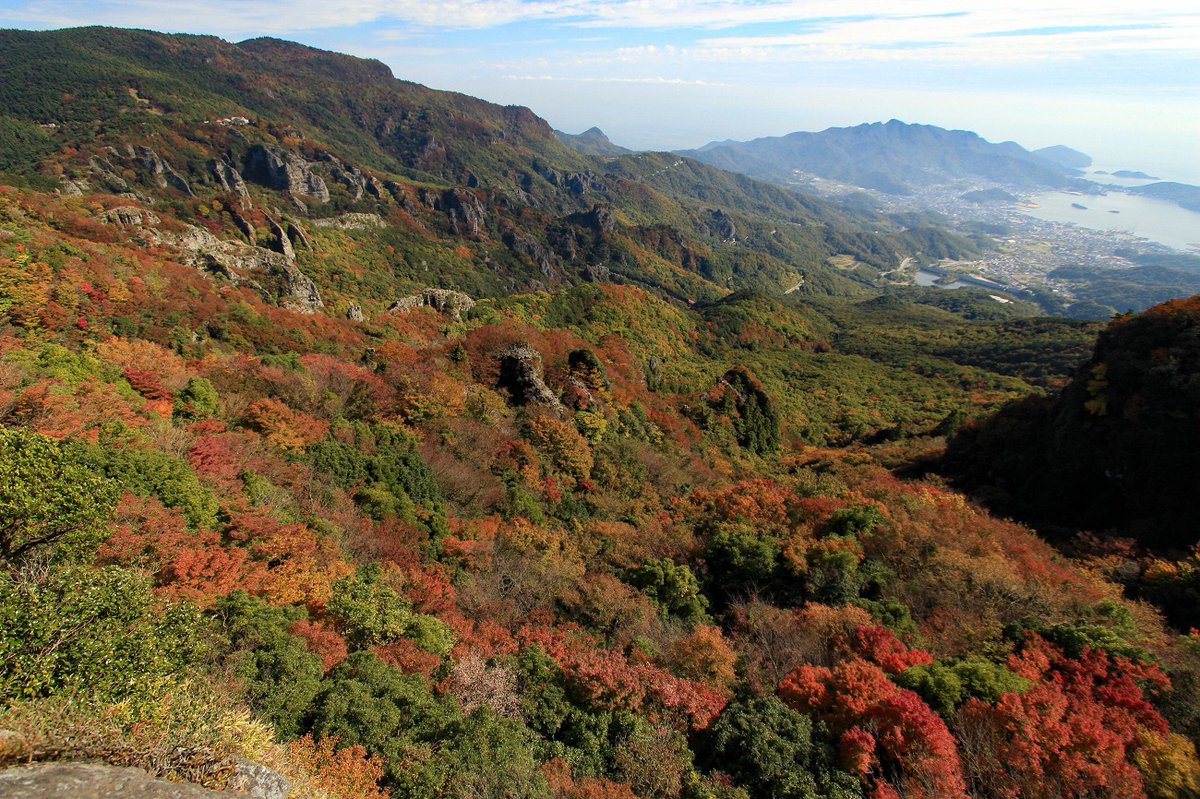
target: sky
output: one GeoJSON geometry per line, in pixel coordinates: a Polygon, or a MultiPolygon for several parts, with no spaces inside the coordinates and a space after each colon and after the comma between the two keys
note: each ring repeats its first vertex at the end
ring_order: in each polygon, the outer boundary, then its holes
{"type": "Polygon", "coordinates": [[[1014,140],[1030,149],[1063,143],[1089,153],[1103,167],[1140,169],[1171,179],[1200,183],[1200,3],[1195,0],[625,0],[604,3],[581,0],[0,0],[0,27],[39,29],[98,24],[217,35],[232,41],[267,35],[381,60],[399,77],[501,103],[527,105],[559,129],[574,133],[599,125],[616,143],[639,149],[680,149],[729,138],[743,139],[891,119],[972,130],[993,141],[1014,140]]]}

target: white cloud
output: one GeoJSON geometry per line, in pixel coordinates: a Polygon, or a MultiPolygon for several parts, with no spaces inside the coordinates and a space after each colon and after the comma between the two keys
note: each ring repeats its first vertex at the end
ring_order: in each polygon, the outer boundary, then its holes
{"type": "MultiPolygon", "coordinates": [[[[1005,0],[908,0],[901,6],[893,0],[625,0],[604,3],[579,0],[355,0],[125,0],[0,0],[0,24],[47,26],[103,24],[219,34],[232,39],[257,35],[292,35],[308,31],[329,31],[377,23],[376,40],[399,41],[416,34],[493,28],[520,22],[548,22],[577,30],[604,30],[651,39],[645,45],[571,56],[577,61],[639,63],[835,62],[1032,63],[1128,53],[1200,59],[1200,12],[1177,0],[1005,0]],[[668,32],[699,37],[685,45],[660,44],[654,40],[668,32]],[[773,26],[772,33],[745,33],[745,26],[773,26]]],[[[563,36],[562,47],[572,47],[579,39],[563,36]]]]}

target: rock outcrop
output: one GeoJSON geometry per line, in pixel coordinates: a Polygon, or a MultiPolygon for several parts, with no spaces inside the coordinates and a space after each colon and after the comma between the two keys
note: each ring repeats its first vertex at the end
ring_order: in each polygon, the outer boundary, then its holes
{"type": "Polygon", "coordinates": [[[450,316],[456,321],[461,321],[463,315],[469,312],[476,304],[472,298],[464,293],[446,289],[427,288],[416,294],[401,298],[388,308],[388,313],[406,313],[418,307],[430,307],[440,312],[450,316]]]}
{"type": "Polygon", "coordinates": [[[737,234],[736,227],[732,218],[727,215],[723,210],[717,209],[708,211],[712,227],[712,233],[723,241],[729,243],[737,242],[737,234]]]}
{"type": "Polygon", "coordinates": [[[195,785],[174,783],[154,778],[141,769],[82,763],[47,763],[0,771],[0,794],[7,799],[112,799],[218,799],[224,795],[195,785]]]}
{"type": "Polygon", "coordinates": [[[131,190],[129,184],[120,174],[116,166],[108,159],[97,156],[89,159],[89,170],[106,189],[116,194],[128,194],[131,190]]]}
{"type": "Polygon", "coordinates": [[[249,208],[251,204],[249,193],[242,175],[232,166],[224,161],[213,159],[208,162],[208,170],[217,184],[224,192],[238,197],[242,208],[249,208]]]}
{"type": "Polygon", "coordinates": [[[160,218],[148,210],[135,206],[118,206],[96,215],[93,219],[102,224],[129,227],[138,227],[156,225],[160,223],[160,218]]]}
{"type": "Polygon", "coordinates": [[[282,306],[305,313],[312,313],[324,306],[314,282],[299,269],[288,255],[237,241],[220,240],[206,230],[188,225],[183,233],[157,232],[156,236],[160,242],[176,246],[181,250],[183,263],[211,274],[223,276],[235,285],[247,285],[268,300],[275,300],[282,306]]]}
{"type": "Polygon", "coordinates": [[[540,353],[528,344],[514,344],[499,351],[496,355],[500,367],[498,383],[498,387],[507,390],[514,405],[521,406],[533,405],[545,407],[557,412],[563,412],[563,405],[552,389],[544,382],[542,360],[540,353]]]}
{"type": "Polygon", "coordinates": [[[536,240],[527,237],[515,230],[509,230],[504,233],[503,240],[505,244],[513,254],[531,261],[547,279],[552,280],[559,278],[562,270],[562,260],[557,253],[553,252],[536,240]]]}
{"type": "Polygon", "coordinates": [[[307,161],[294,153],[279,147],[265,144],[255,144],[247,153],[244,164],[244,174],[247,179],[269,188],[284,191],[299,197],[307,197],[319,203],[328,203],[330,198],[329,190],[323,178],[314,172],[307,161]]]}
{"type": "Polygon", "coordinates": [[[290,781],[281,774],[262,765],[238,758],[235,762],[234,771],[227,784],[223,795],[232,794],[250,799],[287,799],[291,791],[290,781]]]}
{"type": "Polygon", "coordinates": [[[450,229],[453,234],[478,238],[483,235],[486,218],[486,207],[478,195],[465,189],[456,188],[445,191],[439,195],[428,195],[425,199],[427,205],[446,214],[449,221],[450,229]]]}
{"type": "Polygon", "coordinates": [[[367,213],[349,213],[334,217],[310,219],[310,224],[316,227],[336,228],[350,230],[358,229],[379,228],[384,227],[386,223],[378,215],[367,213]]]}
{"type": "Polygon", "coordinates": [[[606,188],[593,172],[572,172],[562,173],[539,162],[534,162],[533,167],[546,181],[557,188],[565,189],[575,196],[580,197],[586,193],[593,191],[602,191],[606,188]]]}
{"type": "Polygon", "coordinates": [[[294,221],[287,222],[287,236],[294,247],[299,247],[308,250],[312,250],[312,242],[310,237],[306,230],[294,221]]]}
{"type": "Polygon", "coordinates": [[[194,195],[187,181],[181,176],[152,149],[145,146],[138,146],[135,161],[151,178],[160,188],[170,187],[190,196],[194,195]]]}
{"type": "Polygon", "coordinates": [[[291,240],[282,224],[271,217],[267,216],[268,227],[272,236],[272,249],[283,255],[290,261],[294,261],[295,255],[291,240]]]}
{"type": "Polygon", "coordinates": [[[357,167],[326,154],[321,159],[332,178],[343,185],[349,190],[355,201],[361,200],[366,193],[378,200],[384,199],[385,189],[375,177],[365,173],[357,167]]]}

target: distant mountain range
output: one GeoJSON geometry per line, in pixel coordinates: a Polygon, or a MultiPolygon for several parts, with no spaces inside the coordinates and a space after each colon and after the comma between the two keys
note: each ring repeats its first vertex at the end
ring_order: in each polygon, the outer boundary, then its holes
{"type": "Polygon", "coordinates": [[[1092,163],[1088,156],[1060,145],[1032,153],[1014,142],[992,143],[972,132],[946,129],[929,125],[908,124],[894,119],[886,123],[872,123],[817,132],[796,132],[780,137],[767,137],[745,142],[731,141],[717,142],[679,153],[721,168],[786,185],[795,183],[799,172],[896,195],[906,195],[927,186],[987,181],[1020,189],[1068,187],[1079,175],[1078,167],[1092,163]]]}

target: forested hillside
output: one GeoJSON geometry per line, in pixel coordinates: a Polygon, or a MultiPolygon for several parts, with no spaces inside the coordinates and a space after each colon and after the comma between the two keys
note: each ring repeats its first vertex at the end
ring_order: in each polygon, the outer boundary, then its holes
{"type": "Polygon", "coordinates": [[[0,255],[0,762],[98,759],[214,789],[228,786],[238,757],[285,774],[296,798],[677,799],[1188,797],[1200,792],[1200,636],[1119,582],[1124,556],[1101,546],[1071,558],[1026,527],[990,515],[936,477],[898,478],[933,460],[964,422],[1028,397],[1073,391],[1099,326],[1038,317],[980,293],[888,288],[881,274],[911,255],[904,242],[978,246],[935,230],[918,234],[665,153],[597,159],[566,150],[536,115],[394,80],[381,65],[265,39],[234,45],[215,39],[90,29],[43,34],[0,32],[0,77],[0,255]]]}

